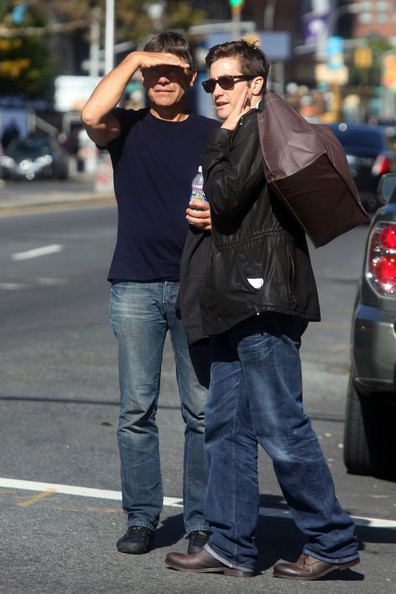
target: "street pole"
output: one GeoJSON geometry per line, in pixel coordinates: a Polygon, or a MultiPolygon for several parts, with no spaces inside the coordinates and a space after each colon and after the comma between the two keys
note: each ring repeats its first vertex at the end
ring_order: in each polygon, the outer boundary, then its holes
{"type": "Polygon", "coordinates": [[[276,9],[277,0],[267,0],[266,5],[264,11],[264,29],[265,31],[269,31],[273,30],[274,26],[275,9],[276,9]]]}
{"type": "Polygon", "coordinates": [[[105,28],[105,73],[107,73],[114,68],[114,36],[115,14],[115,0],[106,0],[105,28]]]}
{"type": "Polygon", "coordinates": [[[244,0],[229,0],[229,4],[231,8],[232,20],[232,39],[237,40],[241,38],[241,11],[243,4],[244,0]]]}
{"type": "Polygon", "coordinates": [[[354,2],[338,7],[335,6],[335,1],[331,0],[329,16],[317,44],[317,57],[322,60],[326,58],[326,50],[328,38],[334,36],[336,30],[336,26],[339,19],[347,14],[356,14],[359,12],[360,6],[354,2]]]}
{"type": "Polygon", "coordinates": [[[91,11],[90,43],[89,62],[89,76],[94,77],[99,76],[100,64],[100,22],[101,8],[98,6],[94,6],[91,11]]]}
{"type": "Polygon", "coordinates": [[[147,8],[147,12],[153,22],[154,30],[157,32],[161,32],[163,29],[163,17],[166,7],[166,3],[162,0],[151,4],[147,8]]]}
{"type": "MultiPolygon", "coordinates": [[[[336,7],[336,3],[335,0],[331,0],[331,9],[325,32],[323,47],[323,52],[327,58],[328,44],[329,39],[333,38],[336,31],[336,26],[339,19],[346,14],[357,14],[360,8],[359,5],[353,2],[342,6],[336,7]]],[[[331,84],[334,99],[333,108],[336,121],[341,120],[342,110],[342,102],[341,83],[335,81],[331,84]]]]}
{"type": "Polygon", "coordinates": [[[327,27],[327,37],[334,35],[336,27],[337,22],[339,18],[348,14],[356,14],[359,12],[360,6],[355,3],[345,5],[341,6],[331,11],[328,22],[327,27]]]}
{"type": "Polygon", "coordinates": [[[238,6],[233,6],[232,9],[232,38],[233,40],[237,40],[241,38],[241,14],[240,7],[238,6]]]}

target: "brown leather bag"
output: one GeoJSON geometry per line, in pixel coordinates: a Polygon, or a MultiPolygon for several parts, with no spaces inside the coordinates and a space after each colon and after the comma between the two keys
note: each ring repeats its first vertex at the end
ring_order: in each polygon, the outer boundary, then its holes
{"type": "Polygon", "coordinates": [[[267,183],[299,222],[315,246],[319,247],[358,225],[369,222],[369,218],[361,203],[358,191],[352,178],[344,150],[338,140],[328,126],[309,123],[283,99],[273,92],[266,92],[260,105],[263,109],[258,112],[258,125],[265,172],[267,183]]]}

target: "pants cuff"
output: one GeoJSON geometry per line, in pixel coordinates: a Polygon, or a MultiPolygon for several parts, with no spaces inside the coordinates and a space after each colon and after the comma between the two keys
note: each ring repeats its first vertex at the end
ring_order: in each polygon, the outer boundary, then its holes
{"type": "Polygon", "coordinates": [[[335,558],[327,557],[321,555],[310,551],[306,548],[303,549],[303,554],[314,558],[326,563],[335,564],[333,565],[348,563],[357,559],[359,559],[359,554],[357,553],[350,555],[346,557],[339,557],[335,558]]]}
{"type": "Polygon", "coordinates": [[[192,532],[200,531],[205,532],[210,532],[210,530],[209,526],[205,525],[201,526],[195,526],[191,528],[185,530],[185,534],[187,538],[192,532]]]}
{"type": "Polygon", "coordinates": [[[240,571],[247,573],[252,573],[254,572],[253,568],[245,567],[247,566],[237,564],[228,560],[217,553],[210,547],[207,543],[204,547],[205,551],[226,566],[230,568],[237,569],[240,571]]]}

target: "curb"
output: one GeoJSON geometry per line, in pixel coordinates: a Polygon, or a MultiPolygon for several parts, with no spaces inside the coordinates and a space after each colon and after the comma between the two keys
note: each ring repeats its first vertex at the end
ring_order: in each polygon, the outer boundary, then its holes
{"type": "Polygon", "coordinates": [[[52,193],[44,195],[35,195],[13,196],[12,199],[9,195],[3,198],[0,192],[0,217],[2,217],[19,214],[39,212],[55,209],[78,208],[89,206],[106,206],[115,205],[115,201],[114,194],[110,193],[76,192],[61,192],[57,193],[52,193]]]}

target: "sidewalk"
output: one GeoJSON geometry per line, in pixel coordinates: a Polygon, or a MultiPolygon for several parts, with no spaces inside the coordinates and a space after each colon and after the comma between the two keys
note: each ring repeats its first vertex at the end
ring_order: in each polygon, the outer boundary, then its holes
{"type": "Polygon", "coordinates": [[[94,186],[94,181],[81,175],[65,181],[59,181],[5,182],[0,179],[0,216],[5,216],[9,214],[16,214],[20,211],[27,212],[38,211],[50,207],[77,207],[91,205],[110,205],[115,203],[114,192],[107,189],[98,191],[94,186]]]}

